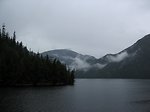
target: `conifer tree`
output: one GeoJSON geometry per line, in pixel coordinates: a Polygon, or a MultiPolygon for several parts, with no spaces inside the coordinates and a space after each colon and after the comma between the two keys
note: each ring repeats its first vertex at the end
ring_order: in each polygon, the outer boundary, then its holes
{"type": "Polygon", "coordinates": [[[3,24],[2,27],[2,37],[5,37],[6,32],[5,31],[5,24],[3,24]]]}
{"type": "Polygon", "coordinates": [[[47,83],[51,85],[57,85],[62,84],[64,85],[69,84],[73,84],[74,82],[74,72],[71,72],[71,70],[67,70],[66,66],[56,59],[50,59],[48,56],[44,57],[40,56],[40,53],[35,53],[31,51],[28,51],[26,47],[20,42],[16,41],[16,35],[14,31],[13,36],[13,38],[10,38],[9,34],[5,32],[5,25],[2,26],[2,32],[0,29],[0,37],[1,35],[0,42],[0,85],[10,86],[17,85],[22,85],[27,84],[36,86],[37,85],[41,83],[47,84],[45,83],[47,83]]]}
{"type": "Polygon", "coordinates": [[[16,32],[14,30],[13,37],[13,42],[16,42],[16,32]]]}
{"type": "Polygon", "coordinates": [[[0,39],[1,37],[1,28],[0,30],[0,39]]]}

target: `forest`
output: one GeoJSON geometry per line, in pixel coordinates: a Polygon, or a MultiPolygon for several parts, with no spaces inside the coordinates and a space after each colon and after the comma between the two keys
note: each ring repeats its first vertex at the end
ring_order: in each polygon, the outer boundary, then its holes
{"type": "Polygon", "coordinates": [[[50,59],[48,56],[44,57],[38,53],[34,53],[33,51],[29,51],[26,46],[23,45],[23,43],[16,40],[16,33],[14,32],[12,36],[9,36],[9,34],[6,30],[5,26],[4,24],[0,30],[0,86],[38,86],[42,85],[44,86],[48,85],[52,86],[59,85],[73,85],[74,83],[74,73],[75,71],[68,68],[58,60],[56,59],[50,59]]]}

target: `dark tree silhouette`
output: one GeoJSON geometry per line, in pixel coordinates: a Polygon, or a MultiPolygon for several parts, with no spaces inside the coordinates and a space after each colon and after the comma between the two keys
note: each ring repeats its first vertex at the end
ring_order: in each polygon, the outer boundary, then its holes
{"type": "Polygon", "coordinates": [[[59,60],[54,59],[54,60],[48,58],[48,56],[44,57],[42,57],[38,52],[37,54],[31,51],[27,51],[29,50],[20,42],[16,41],[16,34],[14,31],[12,38],[9,35],[6,31],[5,26],[4,24],[2,27],[2,32],[0,29],[0,85],[3,86],[8,86],[27,85],[35,85],[33,86],[42,85],[63,85],[74,84],[74,71],[69,70],[65,65],[61,64],[59,60]]]}

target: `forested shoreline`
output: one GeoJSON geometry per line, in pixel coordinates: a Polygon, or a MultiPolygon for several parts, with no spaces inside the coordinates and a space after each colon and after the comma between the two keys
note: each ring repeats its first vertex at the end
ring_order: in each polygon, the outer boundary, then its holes
{"type": "Polygon", "coordinates": [[[48,56],[44,57],[42,57],[39,53],[35,53],[33,52],[28,50],[27,47],[22,44],[22,42],[20,42],[16,41],[16,35],[14,31],[13,36],[9,36],[9,34],[10,33],[6,32],[5,24],[4,26],[3,24],[2,29],[0,29],[0,86],[17,86],[30,85],[34,86],[45,85],[73,85],[74,83],[74,71],[73,71],[69,69],[58,60],[54,59],[53,60],[48,58],[48,56]]]}

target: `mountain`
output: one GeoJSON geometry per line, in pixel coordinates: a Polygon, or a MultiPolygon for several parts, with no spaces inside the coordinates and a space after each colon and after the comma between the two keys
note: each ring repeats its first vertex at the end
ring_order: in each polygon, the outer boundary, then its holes
{"type": "Polygon", "coordinates": [[[90,65],[92,65],[96,63],[97,59],[95,57],[88,55],[83,55],[68,49],[56,49],[58,50],[53,50],[45,52],[42,53],[43,57],[44,56],[48,55],[51,59],[55,58],[60,60],[61,62],[65,64],[71,69],[83,70],[87,71],[85,70],[89,69],[90,65]]]}
{"type": "Polygon", "coordinates": [[[106,67],[102,70],[100,70],[99,69],[98,74],[104,74],[99,77],[112,77],[129,78],[150,78],[150,74],[149,76],[150,71],[149,67],[150,67],[150,35],[147,35],[145,36],[130,47],[124,50],[119,53],[114,57],[117,58],[121,59],[122,58],[116,57],[124,53],[124,55],[120,57],[124,58],[118,62],[116,62],[117,60],[114,61],[114,60],[110,63],[108,63],[106,67]]]}
{"type": "Polygon", "coordinates": [[[99,59],[98,60],[99,63],[104,65],[106,66],[101,69],[97,69],[99,70],[92,69],[92,68],[85,72],[83,72],[79,71],[80,74],[82,74],[82,77],[81,75],[79,76],[78,74],[78,77],[95,78],[150,78],[150,68],[149,70],[150,64],[150,35],[146,35],[141,39],[139,40],[134,44],[126,49],[116,54],[108,54],[103,57],[99,59]],[[87,77],[86,75],[87,73],[87,77]]]}
{"type": "Polygon", "coordinates": [[[100,70],[104,68],[109,64],[113,62],[118,62],[124,59],[128,56],[126,52],[121,52],[117,54],[108,54],[105,56],[99,59],[96,59],[95,57],[88,55],[83,55],[78,53],[71,50],[65,49],[56,49],[58,50],[53,50],[45,52],[42,53],[42,54],[44,57],[48,55],[51,59],[55,59],[55,58],[59,60],[63,63],[67,65],[69,69],[75,69],[76,71],[76,75],[74,76],[84,78],[84,77],[87,78],[93,78],[98,77],[100,76],[98,72],[98,70],[100,70]]]}
{"type": "Polygon", "coordinates": [[[45,57],[47,55],[50,57],[54,57],[58,59],[60,59],[61,62],[66,64],[66,65],[72,69],[76,69],[76,75],[74,75],[78,78],[150,78],[150,53],[150,34],[145,36],[144,37],[131,46],[116,54],[108,54],[102,57],[103,58],[96,59],[95,57],[88,55],[83,55],[67,49],[64,49],[54,50],[42,53],[45,57]]]}

